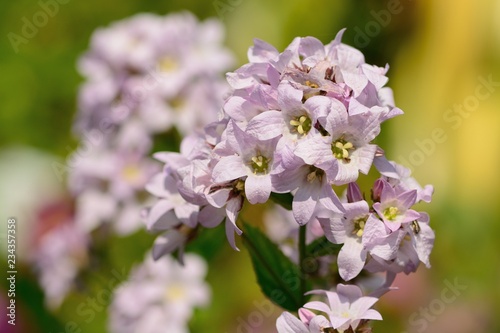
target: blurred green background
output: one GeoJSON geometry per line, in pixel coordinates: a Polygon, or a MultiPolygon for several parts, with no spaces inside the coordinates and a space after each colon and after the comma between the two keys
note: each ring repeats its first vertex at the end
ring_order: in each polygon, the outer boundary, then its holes
{"type": "MultiPolygon", "coordinates": [[[[50,168],[51,161],[64,158],[77,145],[71,131],[78,86],[82,80],[75,68],[76,60],[87,48],[90,35],[94,29],[140,12],[165,13],[182,10],[192,11],[200,18],[219,17],[227,27],[227,44],[237,54],[239,66],[246,61],[246,52],[254,37],[264,39],[282,50],[297,36],[315,36],[327,44],[340,28],[347,27],[343,42],[359,48],[365,53],[367,62],[381,66],[391,64],[389,86],[393,87],[397,104],[406,114],[384,124],[381,143],[390,158],[412,167],[415,177],[423,184],[433,184],[436,190],[433,203],[421,208],[430,211],[432,226],[436,232],[436,243],[431,258],[432,268],[396,281],[401,289],[390,294],[378,306],[386,320],[375,324],[375,332],[401,332],[407,329],[412,314],[430,306],[436,307],[426,332],[500,332],[500,243],[496,238],[500,233],[500,148],[500,1],[362,0],[309,1],[305,0],[228,0],[212,1],[192,0],[158,1],[149,0],[71,1],[60,5],[58,13],[15,51],[8,37],[8,33],[22,34],[23,17],[30,19],[42,8],[35,0],[0,1],[0,172],[2,219],[12,216],[29,216],[30,205],[57,181],[50,168]],[[436,305],[448,283],[457,280],[467,287],[453,302],[446,303],[442,309],[436,305]],[[43,155],[39,165],[29,165],[32,160],[26,154],[43,155]]],[[[114,270],[126,272],[134,262],[140,261],[153,240],[150,235],[139,233],[127,239],[114,239],[109,242],[110,254],[83,280],[87,282],[65,302],[59,311],[49,312],[43,308],[42,294],[28,265],[20,266],[21,278],[18,282],[21,317],[25,326],[22,332],[74,332],[65,326],[73,320],[83,332],[106,332],[106,310],[97,311],[94,319],[87,323],[75,311],[77,306],[103,289],[114,270]]],[[[242,319],[244,322],[262,299],[246,253],[235,253],[227,250],[206,254],[214,260],[208,275],[214,294],[212,308],[197,311],[191,331],[208,333],[235,332],[242,319]]],[[[273,310],[268,319],[269,324],[254,332],[272,332],[278,310],[273,310]]],[[[29,225],[20,218],[19,228],[27,232],[29,225]]],[[[222,237],[216,232],[206,237],[222,237]]]]}

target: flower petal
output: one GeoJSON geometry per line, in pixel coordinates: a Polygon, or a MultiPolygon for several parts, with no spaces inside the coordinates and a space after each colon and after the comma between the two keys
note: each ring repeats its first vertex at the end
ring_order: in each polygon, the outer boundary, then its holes
{"type": "Polygon", "coordinates": [[[248,124],[246,128],[246,132],[251,135],[260,140],[268,140],[280,136],[283,132],[284,122],[282,112],[273,110],[269,110],[271,111],[266,111],[252,118],[248,124]]]}
{"type": "Polygon", "coordinates": [[[297,318],[288,312],[284,312],[277,320],[277,327],[278,333],[309,333],[308,328],[297,318]]]}
{"type": "Polygon", "coordinates": [[[232,156],[228,156],[222,157],[220,161],[216,165],[213,170],[212,178],[215,183],[221,183],[237,179],[241,177],[246,176],[249,170],[244,164],[242,158],[239,156],[234,155],[232,156]]]}
{"type": "Polygon", "coordinates": [[[352,237],[347,237],[343,246],[339,253],[337,263],[338,261],[339,272],[340,276],[346,281],[348,281],[355,277],[360,273],[364,266],[366,259],[366,251],[363,250],[363,246],[360,240],[352,237]]]}
{"type": "Polygon", "coordinates": [[[271,192],[272,186],[271,179],[270,175],[256,175],[250,174],[247,178],[245,182],[245,194],[248,200],[251,204],[264,203],[268,200],[271,192]]]}

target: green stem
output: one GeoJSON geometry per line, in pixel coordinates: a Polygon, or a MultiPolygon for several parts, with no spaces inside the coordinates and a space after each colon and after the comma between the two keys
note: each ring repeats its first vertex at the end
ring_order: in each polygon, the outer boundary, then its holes
{"type": "Polygon", "coordinates": [[[306,287],[306,273],[304,270],[304,261],[306,257],[306,225],[299,227],[299,245],[298,243],[299,251],[299,260],[300,280],[300,284],[301,298],[302,304],[305,303],[305,298],[304,294],[307,292],[306,287]]]}

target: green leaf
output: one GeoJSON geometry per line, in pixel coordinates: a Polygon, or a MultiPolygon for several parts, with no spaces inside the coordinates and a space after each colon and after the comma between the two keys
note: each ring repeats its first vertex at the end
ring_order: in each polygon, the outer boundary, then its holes
{"type": "Polygon", "coordinates": [[[327,238],[323,236],[317,239],[308,245],[306,249],[306,253],[308,257],[319,257],[329,255],[337,255],[342,247],[342,244],[334,244],[330,242],[327,238]]]}
{"type": "Polygon", "coordinates": [[[293,195],[290,193],[276,193],[272,192],[270,196],[270,199],[283,207],[288,210],[292,210],[293,195]]]}
{"type": "Polygon", "coordinates": [[[221,250],[227,246],[225,230],[223,225],[215,228],[203,228],[199,227],[196,236],[192,241],[187,244],[186,248],[186,252],[193,252],[201,256],[208,261],[211,261],[221,250]]]}
{"type": "Polygon", "coordinates": [[[297,311],[305,302],[304,296],[301,292],[301,275],[298,267],[287,257],[282,252],[267,236],[258,229],[247,224],[244,224],[243,242],[250,254],[257,280],[263,293],[272,301],[283,308],[290,311],[297,311]]]}

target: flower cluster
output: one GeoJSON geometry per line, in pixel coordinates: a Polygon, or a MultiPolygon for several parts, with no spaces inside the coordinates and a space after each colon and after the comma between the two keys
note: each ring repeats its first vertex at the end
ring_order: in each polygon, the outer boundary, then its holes
{"type": "Polygon", "coordinates": [[[345,332],[350,329],[355,332],[369,320],[381,320],[382,318],[379,312],[370,308],[379,300],[375,297],[367,296],[362,296],[362,292],[360,288],[354,285],[348,285],[338,284],[336,292],[319,290],[309,292],[312,294],[319,294],[327,297],[329,303],[325,303],[318,301],[312,301],[306,304],[299,311],[300,320],[289,313],[285,312],[278,318],[277,323],[278,333],[327,333],[345,332]],[[328,318],[322,315],[317,315],[307,309],[320,311],[325,314],[328,318]]]}
{"type": "MultiPolygon", "coordinates": [[[[246,202],[252,204],[265,203],[279,195],[291,194],[291,211],[297,226],[310,226],[318,221],[327,239],[334,244],[344,244],[336,257],[340,276],[347,281],[356,278],[363,268],[370,272],[388,272],[384,288],[386,292],[398,272],[413,273],[421,262],[428,266],[434,238],[428,215],[411,209],[419,201],[430,202],[433,190],[432,186],[421,187],[409,174],[408,170],[394,162],[388,161],[382,148],[372,142],[381,132],[381,123],[403,113],[395,105],[390,88],[386,87],[388,66],[383,68],[365,63],[363,53],[341,42],[342,30],[331,43],[325,45],[313,37],[297,38],[281,53],[265,42],[256,39],[248,54],[249,62],[226,76],[233,92],[225,101],[222,119],[205,127],[204,132],[192,134],[184,139],[180,153],[158,153],[154,156],[166,165],[148,186],[148,191],[160,199],[147,212],[147,226],[151,230],[164,232],[156,241],[152,252],[155,258],[177,250],[181,253],[186,242],[193,237],[198,226],[212,228],[224,222],[228,242],[236,250],[235,235],[243,233],[237,223],[239,213],[246,202]],[[381,175],[373,186],[371,200],[367,201],[356,182],[361,174],[368,174],[373,165],[381,175]],[[340,200],[334,189],[342,184],[348,187],[345,199],[340,200]]],[[[308,332],[305,324],[291,324],[286,314],[281,320],[282,332],[308,332]],[[295,331],[287,326],[302,327],[295,331]]],[[[344,331],[350,325],[333,318],[330,312],[330,327],[344,331]]],[[[350,326],[355,331],[359,319],[379,319],[370,311],[368,317],[356,317],[350,326]]],[[[320,318],[310,322],[312,333],[324,320],[320,318]]],[[[346,288],[351,287],[339,286],[340,290],[352,296],[346,288]]],[[[328,313],[324,306],[312,308],[328,313]]]]}
{"type": "Polygon", "coordinates": [[[234,62],[231,53],[222,46],[223,28],[217,20],[199,21],[188,12],[164,16],[141,14],[96,31],[91,40],[91,49],[80,59],[79,69],[85,80],[79,95],[79,111],[74,129],[81,139],[81,147],[70,157],[71,169],[69,180],[71,190],[77,199],[76,216],[77,224],[88,232],[107,222],[119,234],[128,234],[142,226],[140,212],[149,197],[143,188],[154,174],[160,171],[160,165],[148,157],[156,135],[172,135],[190,133],[217,119],[227,86],[221,75],[234,62]]]}
{"type": "Polygon", "coordinates": [[[49,308],[54,309],[59,307],[70,290],[74,287],[75,281],[82,267],[87,266],[89,259],[87,254],[90,241],[89,236],[77,227],[74,223],[70,205],[64,199],[63,200],[44,206],[38,211],[36,222],[34,229],[30,262],[33,262],[35,271],[38,277],[40,285],[45,294],[45,303],[49,308]]]}
{"type": "MultiPolygon", "coordinates": [[[[68,173],[68,184],[74,205],[69,213],[58,208],[54,215],[61,215],[66,220],[39,235],[35,243],[33,259],[49,307],[58,307],[75,282],[77,275],[95,258],[89,258],[94,238],[91,232],[102,227],[100,236],[111,235],[105,231],[111,230],[120,235],[130,234],[143,226],[141,214],[144,207],[153,203],[145,188],[150,179],[161,170],[161,166],[149,156],[153,146],[162,144],[161,139],[172,141],[168,146],[176,148],[177,136],[199,130],[208,123],[218,120],[224,97],[229,88],[222,75],[234,62],[232,53],[223,46],[224,29],[221,23],[214,19],[199,22],[192,14],[186,12],[162,16],[150,14],[140,14],[97,30],[92,36],[90,50],[81,57],[78,66],[85,80],[79,92],[79,108],[74,128],[80,143],[79,147],[69,156],[67,166],[63,171],[68,173]]],[[[179,328],[185,325],[191,313],[186,304],[178,317],[179,328]]],[[[195,271],[204,272],[205,266],[199,263],[199,259],[191,259],[195,271]]],[[[52,225],[48,218],[41,218],[40,225],[52,225]]],[[[200,304],[205,302],[206,292],[200,292],[200,304]]],[[[195,285],[204,273],[199,273],[195,285]]],[[[191,280],[184,276],[186,283],[191,280]]]]}
{"type": "Polygon", "coordinates": [[[167,331],[174,333],[185,333],[189,332],[186,324],[192,315],[194,308],[206,305],[210,299],[210,290],[204,281],[207,270],[206,262],[198,256],[193,254],[187,254],[184,259],[186,264],[182,266],[171,257],[163,257],[161,260],[154,262],[149,252],[144,262],[133,270],[127,282],[120,286],[115,292],[110,309],[110,332],[125,333],[158,333],[167,331]]]}

